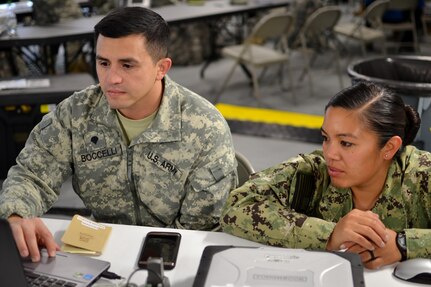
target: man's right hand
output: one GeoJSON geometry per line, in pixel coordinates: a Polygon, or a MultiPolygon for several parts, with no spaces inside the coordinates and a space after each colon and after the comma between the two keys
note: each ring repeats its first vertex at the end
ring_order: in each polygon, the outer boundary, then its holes
{"type": "Polygon", "coordinates": [[[40,260],[40,254],[39,247],[45,247],[50,257],[54,257],[56,255],[56,251],[61,249],[56,243],[51,233],[40,218],[35,218],[25,219],[16,215],[12,215],[8,218],[16,244],[21,256],[25,257],[29,256],[34,263],[40,260]]]}

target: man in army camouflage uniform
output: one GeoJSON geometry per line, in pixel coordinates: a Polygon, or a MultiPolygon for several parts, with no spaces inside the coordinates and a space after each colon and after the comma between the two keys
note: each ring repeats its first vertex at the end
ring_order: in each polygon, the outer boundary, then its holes
{"type": "Polygon", "coordinates": [[[431,257],[431,181],[431,154],[411,146],[420,125],[419,115],[409,106],[405,106],[401,98],[371,83],[360,83],[335,95],[325,109],[325,116],[322,128],[323,150],[298,156],[257,174],[242,186],[230,193],[221,221],[224,231],[244,238],[272,245],[294,248],[329,250],[345,250],[359,254],[365,266],[369,268],[376,268],[409,258],[431,257]]]}
{"type": "Polygon", "coordinates": [[[236,164],[231,135],[226,122],[218,111],[208,101],[171,80],[166,74],[172,65],[171,59],[167,57],[169,30],[167,24],[158,14],[145,8],[129,7],[112,11],[95,26],[97,72],[100,84],[79,91],[59,104],[54,112],[47,114],[31,133],[25,147],[17,158],[17,164],[11,168],[0,195],[0,217],[9,219],[21,256],[31,255],[33,261],[39,260],[38,244],[46,246],[50,255],[54,255],[57,247],[50,233],[40,219],[36,218],[46,212],[57,199],[62,183],[71,175],[74,190],[81,198],[96,220],[113,223],[209,230],[217,226],[222,207],[229,192],[236,184],[236,164]]]}

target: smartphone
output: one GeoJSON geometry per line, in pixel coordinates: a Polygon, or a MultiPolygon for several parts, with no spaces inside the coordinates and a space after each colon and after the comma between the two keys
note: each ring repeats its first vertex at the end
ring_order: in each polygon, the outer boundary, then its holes
{"type": "Polygon", "coordinates": [[[181,234],[176,232],[149,232],[146,236],[142,247],[138,262],[138,266],[143,269],[147,269],[148,257],[159,257],[163,258],[164,270],[170,270],[175,267],[176,261],[181,239],[181,234]]]}

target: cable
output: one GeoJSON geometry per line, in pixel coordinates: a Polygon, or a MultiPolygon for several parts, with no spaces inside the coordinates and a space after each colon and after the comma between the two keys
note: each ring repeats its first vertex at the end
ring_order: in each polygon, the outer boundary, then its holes
{"type": "Polygon", "coordinates": [[[100,275],[103,277],[107,279],[113,280],[122,279],[124,278],[122,277],[117,274],[113,272],[111,272],[107,270],[106,270],[100,275]]]}
{"type": "Polygon", "coordinates": [[[136,269],[128,276],[125,287],[128,287],[132,285],[129,285],[130,281],[132,277],[136,272],[144,270],[145,269],[136,269]]]}
{"type": "MultiPolygon", "coordinates": [[[[170,287],[170,284],[168,278],[165,276],[162,277],[160,274],[153,270],[149,269],[148,270],[144,269],[135,269],[128,277],[125,285],[123,286],[126,287],[137,287],[137,285],[133,283],[130,283],[130,281],[134,274],[138,272],[139,271],[146,271],[154,275],[159,279],[160,279],[161,285],[156,285],[159,286],[166,287],[170,287]]],[[[151,287],[154,285],[152,284],[145,283],[143,286],[147,286],[151,287]]]]}

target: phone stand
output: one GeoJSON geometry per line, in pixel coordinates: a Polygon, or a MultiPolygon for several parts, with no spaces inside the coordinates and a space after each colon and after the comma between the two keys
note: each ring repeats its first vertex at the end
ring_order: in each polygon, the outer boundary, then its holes
{"type": "Polygon", "coordinates": [[[149,257],[148,260],[147,268],[148,274],[147,281],[145,286],[158,287],[170,287],[170,283],[168,278],[164,275],[163,258],[159,258],[149,257]]]}

